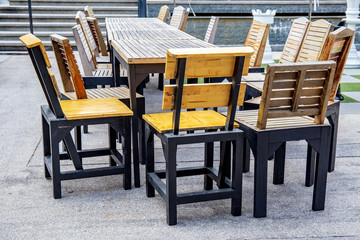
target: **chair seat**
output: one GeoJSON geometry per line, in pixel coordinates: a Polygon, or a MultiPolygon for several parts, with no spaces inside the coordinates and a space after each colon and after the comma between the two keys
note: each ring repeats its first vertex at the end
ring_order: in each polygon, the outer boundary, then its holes
{"type": "Polygon", "coordinates": [[[95,69],[97,70],[93,71],[93,76],[100,77],[111,77],[112,75],[112,69],[95,69]]]}
{"type": "MultiPolygon", "coordinates": [[[[267,121],[266,129],[262,129],[264,131],[272,129],[291,128],[294,127],[294,128],[298,127],[311,126],[319,125],[315,123],[314,122],[314,118],[313,118],[306,116],[304,116],[299,117],[291,117],[273,118],[269,118],[267,121]]],[[[235,116],[235,120],[242,124],[243,124],[257,131],[263,131],[256,127],[257,123],[258,115],[258,110],[247,110],[245,111],[237,111],[235,116]]]]}
{"type": "Polygon", "coordinates": [[[100,118],[113,117],[128,116],[132,116],[133,112],[122,102],[115,98],[101,98],[97,99],[90,99],[68,100],[64,100],[60,101],[60,104],[66,119],[70,120],[81,119],[100,118]]]}
{"type": "Polygon", "coordinates": [[[97,62],[100,63],[110,63],[110,56],[100,56],[96,57],[97,62]]]}
{"type": "MultiPolygon", "coordinates": [[[[180,119],[180,124],[179,131],[190,131],[212,129],[220,129],[225,127],[226,117],[212,110],[207,110],[205,111],[195,111],[181,112],[180,119]]],[[[164,133],[171,132],[173,128],[172,125],[173,112],[165,113],[147,114],[143,115],[143,119],[150,125],[160,133],[164,133]]],[[[234,127],[239,127],[238,123],[234,123],[234,127]]]]}
{"type": "MultiPolygon", "coordinates": [[[[125,87],[112,87],[110,88],[104,88],[90,89],[86,89],[86,92],[88,99],[107,98],[113,97],[119,99],[117,100],[121,100],[130,99],[130,96],[129,89],[125,87]]],[[[75,92],[67,92],[63,94],[65,95],[70,99],[77,99],[75,92]]],[[[144,98],[143,96],[137,93],[136,94],[136,98],[144,98]]]]}

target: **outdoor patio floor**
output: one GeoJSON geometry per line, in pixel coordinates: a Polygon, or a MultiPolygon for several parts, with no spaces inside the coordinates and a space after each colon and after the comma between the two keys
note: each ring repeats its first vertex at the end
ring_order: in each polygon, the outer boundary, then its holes
{"type": "MultiPolygon", "coordinates": [[[[145,166],[141,166],[141,187],[125,191],[122,187],[122,176],[115,176],[68,181],[62,183],[62,199],[53,200],[51,181],[45,179],[42,155],[40,105],[46,102],[28,55],[16,55],[10,56],[0,55],[0,219],[0,239],[188,239],[360,239],[360,103],[341,103],[341,109],[336,166],[335,171],[328,174],[328,180],[325,211],[315,212],[311,210],[313,188],[305,187],[306,142],[290,142],[287,146],[285,181],[284,185],[272,185],[273,160],[269,162],[268,192],[268,212],[266,218],[257,219],[252,216],[253,206],[253,157],[251,163],[251,172],[244,174],[242,216],[234,217],[230,214],[230,200],[225,200],[182,205],[178,206],[178,225],[170,227],[166,224],[166,210],[164,201],[158,194],[153,198],[147,198],[145,194],[145,166]]],[[[178,167],[203,165],[203,145],[181,147],[178,151],[178,167]]],[[[157,82],[155,77],[147,86],[145,92],[147,112],[157,112],[161,109],[162,93],[156,89],[157,82]]],[[[84,136],[85,147],[100,147],[107,144],[106,126],[90,126],[88,134],[84,136]]],[[[179,179],[179,191],[202,190],[202,176],[179,179]]],[[[155,153],[157,168],[165,167],[160,143],[157,138],[155,153]]],[[[86,166],[107,164],[108,157],[85,161],[86,166]]],[[[61,83],[53,53],[49,54],[58,83],[61,83]]],[[[219,156],[218,151],[215,157],[218,163],[219,156]]],[[[64,162],[67,167],[72,167],[64,162]]]]}

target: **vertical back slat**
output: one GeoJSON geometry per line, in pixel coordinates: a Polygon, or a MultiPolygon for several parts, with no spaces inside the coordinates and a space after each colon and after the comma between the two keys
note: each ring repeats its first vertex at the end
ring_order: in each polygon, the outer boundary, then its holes
{"type": "MultiPolygon", "coordinates": [[[[71,47],[68,39],[56,34],[50,36],[53,46],[55,46],[54,50],[57,60],[62,58],[59,65],[63,65],[67,70],[68,75],[67,80],[71,78],[71,83],[67,82],[68,85],[72,84],[73,86],[72,92],[75,90],[76,95],[78,99],[86,99],[87,97],[85,89],[83,80],[78,67],[71,47]],[[55,48],[57,48],[57,51],[55,51],[55,48]]],[[[60,71],[60,66],[59,69],[60,71]]],[[[65,76],[65,71],[64,74],[65,76]]]]}
{"type": "Polygon", "coordinates": [[[214,16],[212,16],[209,22],[209,23],[206,34],[205,35],[204,41],[208,42],[209,43],[214,43],[217,27],[219,20],[219,18],[214,16]]]}
{"type": "Polygon", "coordinates": [[[267,39],[269,32],[270,28],[270,24],[266,24],[255,20],[253,20],[252,24],[248,33],[246,40],[244,44],[245,47],[251,47],[254,49],[254,53],[251,58],[250,65],[250,67],[261,67],[261,63],[262,61],[267,39]]]}
{"type": "Polygon", "coordinates": [[[280,58],[279,63],[290,63],[295,62],[296,59],[300,49],[309,25],[310,21],[307,19],[303,17],[294,20],[291,28],[286,42],[280,58]]]}
{"type": "Polygon", "coordinates": [[[162,21],[166,23],[167,22],[167,18],[169,13],[169,7],[165,5],[161,7],[159,11],[158,16],[157,18],[162,21]]]}
{"type": "Polygon", "coordinates": [[[354,37],[355,31],[348,28],[342,27],[335,31],[330,33],[324,48],[324,50],[320,58],[321,61],[329,60],[333,60],[337,63],[336,70],[333,83],[331,90],[330,97],[329,101],[334,101],[336,94],[342,75],[350,49],[354,37]]]}

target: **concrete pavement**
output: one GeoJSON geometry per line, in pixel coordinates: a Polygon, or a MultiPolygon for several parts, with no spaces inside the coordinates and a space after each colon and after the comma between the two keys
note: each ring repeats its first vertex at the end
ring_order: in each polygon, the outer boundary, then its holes
{"type": "MultiPolygon", "coordinates": [[[[360,103],[341,104],[341,109],[336,170],[328,175],[328,184],[325,211],[315,212],[311,211],[312,188],[304,187],[306,147],[306,142],[292,142],[288,144],[285,177],[285,185],[275,185],[271,183],[273,162],[269,162],[268,201],[268,217],[260,219],[253,218],[253,161],[251,161],[251,172],[244,175],[242,216],[234,217],[230,214],[230,200],[225,200],[183,205],[178,206],[178,225],[170,227],[166,224],[165,204],[159,195],[150,199],[146,198],[144,182],[144,166],[141,166],[141,188],[126,191],[122,189],[122,180],[120,176],[115,176],[69,181],[62,183],[63,198],[58,200],[52,198],[51,181],[45,179],[43,170],[40,113],[40,104],[44,104],[45,100],[29,57],[20,55],[10,56],[2,61],[0,56],[0,217],[0,239],[171,239],[346,239],[360,239],[360,103]]],[[[179,148],[178,167],[201,165],[203,157],[203,147],[198,145],[179,148]]],[[[89,134],[84,136],[85,147],[107,145],[106,126],[90,126],[89,134]]],[[[155,88],[157,83],[154,79],[145,90],[147,112],[155,112],[161,109],[162,93],[155,88]]],[[[201,190],[203,177],[179,178],[179,192],[201,190]]],[[[158,168],[165,166],[160,144],[157,140],[155,154],[158,168]]],[[[99,166],[107,163],[108,158],[98,158],[93,161],[86,161],[86,167],[99,166]]],[[[50,59],[59,84],[61,82],[54,57],[50,53],[50,59]]],[[[65,162],[63,168],[71,168],[70,162],[65,162]]],[[[219,159],[218,149],[214,159],[219,159]]]]}

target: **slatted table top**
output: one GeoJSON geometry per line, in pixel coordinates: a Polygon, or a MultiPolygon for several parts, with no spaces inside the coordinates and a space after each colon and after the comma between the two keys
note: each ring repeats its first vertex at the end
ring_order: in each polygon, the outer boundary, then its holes
{"type": "Polygon", "coordinates": [[[217,47],[211,44],[196,38],[161,21],[156,18],[106,18],[106,25],[108,37],[115,51],[117,51],[125,61],[130,64],[150,63],[165,63],[167,50],[171,48],[196,48],[217,47]]]}

